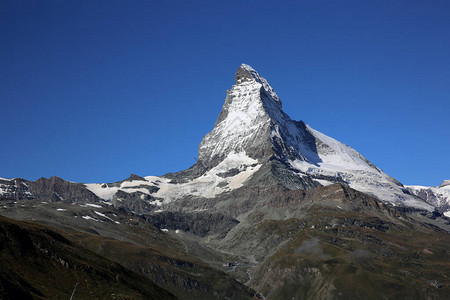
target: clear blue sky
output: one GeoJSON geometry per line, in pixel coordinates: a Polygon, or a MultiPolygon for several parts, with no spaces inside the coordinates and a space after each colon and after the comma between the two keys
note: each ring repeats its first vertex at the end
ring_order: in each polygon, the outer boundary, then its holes
{"type": "Polygon", "coordinates": [[[401,1],[105,1],[36,1],[6,0],[0,2],[0,159],[0,177],[20,177],[31,180],[56,175],[68,180],[83,182],[110,182],[124,179],[131,173],[142,175],[159,175],[184,169],[194,164],[198,145],[205,134],[211,130],[223,104],[226,90],[234,83],[234,73],[241,63],[248,63],[267,78],[282,100],[284,109],[293,119],[303,120],[314,128],[353,147],[390,175],[407,184],[438,185],[444,179],[450,179],[450,1],[401,1]]]}

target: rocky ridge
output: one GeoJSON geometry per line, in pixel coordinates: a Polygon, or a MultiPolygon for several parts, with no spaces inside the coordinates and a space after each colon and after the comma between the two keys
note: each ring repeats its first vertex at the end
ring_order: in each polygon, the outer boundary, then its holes
{"type": "Polygon", "coordinates": [[[439,187],[434,187],[422,186],[414,185],[410,185],[406,186],[406,187],[410,193],[422,199],[428,203],[432,205],[440,212],[444,214],[450,218],[450,180],[444,180],[439,187]]]}

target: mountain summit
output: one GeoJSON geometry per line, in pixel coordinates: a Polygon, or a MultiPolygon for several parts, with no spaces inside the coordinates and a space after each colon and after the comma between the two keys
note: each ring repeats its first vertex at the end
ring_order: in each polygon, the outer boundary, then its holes
{"type": "MultiPolygon", "coordinates": [[[[352,148],[315,130],[302,121],[294,121],[282,110],[282,102],[266,79],[250,66],[243,63],[237,70],[235,76],[235,84],[227,91],[224,105],[212,131],[205,135],[198,148],[198,160],[192,167],[186,170],[161,176],[133,177],[123,181],[110,184],[85,184],[90,193],[89,197],[118,204],[127,203],[145,212],[155,206],[163,207],[187,198],[211,199],[223,194],[229,193],[242,187],[282,187],[288,190],[308,190],[337,183],[343,184],[361,192],[369,194],[383,201],[399,205],[411,206],[432,211],[433,207],[412,194],[400,183],[386,174],[352,148]],[[137,206],[135,200],[143,202],[137,206]]],[[[28,183],[30,189],[19,181],[3,180],[2,189],[12,195],[17,191],[22,191],[23,197],[32,197],[36,193],[29,189],[42,190],[41,185],[28,183]]],[[[72,184],[73,191],[68,196],[87,192],[72,184]]],[[[54,197],[59,198],[63,193],[56,190],[54,197]]]]}
{"type": "Polygon", "coordinates": [[[276,168],[278,182],[290,189],[306,189],[313,188],[319,185],[327,185],[337,182],[348,184],[354,189],[372,194],[385,201],[431,209],[430,206],[404,192],[403,186],[374,165],[355,150],[348,146],[313,129],[302,121],[293,121],[282,109],[282,102],[266,79],[249,65],[243,64],[238,69],[235,76],[235,84],[227,93],[224,105],[212,131],[205,136],[199,146],[198,162],[192,167],[197,170],[196,175],[202,175],[224,162],[234,169],[245,169],[248,164],[271,164],[272,171],[276,168]],[[230,156],[241,158],[235,164],[230,164],[230,156]]]}

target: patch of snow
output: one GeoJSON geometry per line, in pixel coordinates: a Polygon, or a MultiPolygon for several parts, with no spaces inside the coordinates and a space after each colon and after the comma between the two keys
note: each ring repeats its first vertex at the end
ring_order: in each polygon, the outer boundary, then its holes
{"type": "Polygon", "coordinates": [[[100,221],[96,219],[89,216],[82,216],[82,218],[88,220],[92,220],[97,222],[100,221]]]}
{"type": "Polygon", "coordinates": [[[141,185],[152,185],[151,183],[147,181],[138,180],[134,180],[132,181],[128,181],[122,182],[120,186],[121,188],[130,187],[135,187],[141,185]]]}
{"type": "MultiPolygon", "coordinates": [[[[139,193],[150,195],[149,191],[145,188],[139,186],[144,185],[151,186],[155,184],[147,181],[137,180],[127,181],[123,182],[118,186],[110,187],[105,184],[94,183],[86,184],[85,185],[86,188],[95,194],[95,195],[104,200],[110,202],[112,201],[114,196],[119,190],[128,193],[141,192],[139,193]]],[[[158,178],[160,177],[151,176],[146,177],[151,179],[158,178]]]]}
{"type": "Polygon", "coordinates": [[[170,231],[167,229],[161,229],[161,231],[166,232],[170,231]]]}
{"type": "Polygon", "coordinates": [[[313,180],[319,183],[323,186],[327,186],[330,185],[335,184],[335,182],[333,182],[325,180],[317,179],[315,179],[313,180]]]}
{"type": "MultiPolygon", "coordinates": [[[[185,183],[172,184],[169,179],[160,178],[159,189],[154,195],[155,197],[164,199],[165,204],[189,195],[193,195],[208,198],[212,198],[219,194],[231,189],[235,189],[239,187],[259,169],[261,165],[258,165],[253,167],[249,166],[256,164],[257,160],[251,158],[244,153],[236,153],[232,152],[219,164],[207,172],[202,176],[194,179],[185,183]],[[231,169],[235,169],[244,170],[234,176],[226,178],[222,178],[218,174],[228,171],[231,169]]],[[[156,205],[161,205],[161,202],[156,201],[156,205]]]]}
{"type": "Polygon", "coordinates": [[[112,201],[114,195],[119,189],[119,187],[102,187],[105,185],[96,183],[92,183],[90,184],[85,184],[85,187],[96,195],[103,200],[112,201]]]}
{"type": "Polygon", "coordinates": [[[114,220],[102,213],[97,211],[95,211],[93,212],[100,216],[105,218],[117,224],[120,224],[120,222],[114,220]]]}
{"type": "Polygon", "coordinates": [[[59,208],[55,210],[59,211],[67,211],[67,209],[59,208]]]}
{"type": "Polygon", "coordinates": [[[450,211],[447,211],[443,213],[444,215],[445,216],[450,218],[450,211]]]}
{"type": "Polygon", "coordinates": [[[246,180],[247,180],[256,172],[260,169],[261,165],[260,163],[258,166],[252,167],[247,168],[246,170],[230,178],[227,187],[231,189],[236,189],[242,186],[246,180]]]}
{"type": "Polygon", "coordinates": [[[87,203],[84,205],[91,207],[98,208],[102,208],[102,206],[95,204],[87,203]]]}

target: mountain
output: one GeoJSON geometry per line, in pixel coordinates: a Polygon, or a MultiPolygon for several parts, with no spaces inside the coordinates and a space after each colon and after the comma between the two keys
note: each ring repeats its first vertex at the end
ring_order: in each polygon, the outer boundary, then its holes
{"type": "Polygon", "coordinates": [[[243,64],[238,69],[235,76],[235,84],[227,93],[224,105],[212,131],[207,134],[200,143],[197,162],[190,169],[160,177],[151,176],[115,184],[86,184],[87,188],[100,198],[107,201],[113,201],[130,195],[117,195],[119,190],[143,198],[149,198],[147,202],[161,207],[187,196],[213,198],[221,194],[229,192],[249,183],[267,185],[267,180],[274,184],[279,184],[291,190],[300,189],[308,190],[322,185],[327,185],[339,182],[393,204],[411,206],[429,210],[433,210],[432,206],[412,195],[397,181],[387,175],[356,151],[348,146],[313,129],[301,121],[293,121],[282,109],[282,102],[269,83],[250,66],[243,64]],[[259,182],[249,180],[260,177],[259,182]]]}
{"type": "MultiPolygon", "coordinates": [[[[108,184],[86,184],[87,191],[78,183],[64,183],[70,191],[59,187],[63,182],[52,177],[48,183],[44,178],[33,183],[22,181],[14,186],[7,179],[0,180],[0,194],[12,196],[15,191],[23,197],[47,197],[69,199],[76,202],[77,197],[94,201],[105,201],[116,204],[127,202],[139,202],[136,212],[145,212],[191,195],[207,198],[213,198],[219,195],[236,189],[248,183],[250,178],[263,177],[259,184],[266,185],[268,179],[274,184],[279,184],[291,190],[300,189],[310,189],[339,182],[347,185],[359,191],[373,195],[382,201],[429,210],[435,209],[420,198],[412,196],[403,185],[386,174],[352,148],[315,130],[302,121],[293,121],[282,109],[282,102],[265,78],[248,65],[242,64],[238,69],[235,76],[235,84],[227,93],[224,105],[212,131],[205,135],[199,146],[197,162],[190,169],[173,174],[169,173],[161,177],[153,176],[141,177],[134,174],[124,181],[108,184]]],[[[258,184],[253,180],[252,185],[258,184]]]]}
{"type": "Polygon", "coordinates": [[[444,180],[439,187],[431,187],[414,185],[410,185],[406,186],[406,187],[410,193],[422,199],[436,208],[442,213],[450,218],[450,180],[444,180]]]}
{"type": "MultiPolygon", "coordinates": [[[[123,266],[127,271],[136,272],[180,299],[410,299],[443,299],[450,293],[449,265],[450,219],[441,214],[446,208],[435,209],[432,201],[390,177],[352,148],[313,129],[302,121],[294,121],[283,111],[281,100],[267,81],[250,66],[242,64],[235,73],[235,83],[226,95],[225,102],[213,129],[203,138],[199,146],[197,162],[189,169],[160,176],[140,176],[133,174],[121,181],[112,183],[74,183],[55,177],[32,180],[0,178],[0,214],[13,219],[36,223],[53,228],[73,244],[123,266]]],[[[448,189],[446,184],[438,190],[448,189]]]]}

